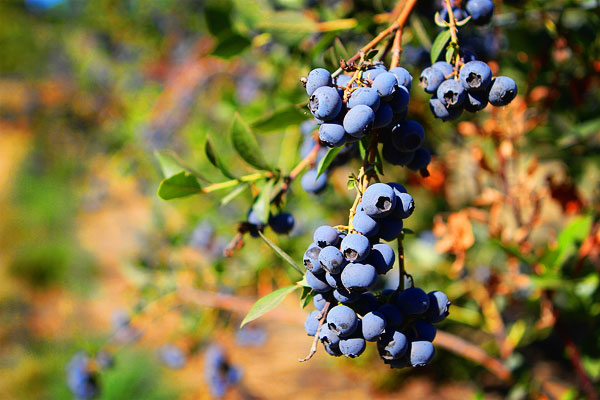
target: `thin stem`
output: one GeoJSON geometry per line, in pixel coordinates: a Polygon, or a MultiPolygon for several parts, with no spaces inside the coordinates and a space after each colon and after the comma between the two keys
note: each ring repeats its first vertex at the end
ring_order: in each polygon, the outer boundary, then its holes
{"type": "Polygon", "coordinates": [[[451,43],[453,43],[457,46],[457,50],[455,54],[454,67],[455,79],[458,79],[459,75],[460,57],[458,50],[458,38],[457,34],[458,30],[456,24],[456,20],[453,12],[452,7],[450,0],[445,0],[445,4],[448,12],[449,23],[449,27],[451,36],[451,43]]]}
{"type": "Polygon", "coordinates": [[[304,362],[309,360],[313,357],[317,350],[317,345],[319,338],[319,334],[324,322],[326,318],[327,313],[331,303],[327,302],[323,308],[319,316],[320,321],[309,353],[304,359],[299,359],[299,362],[304,362]]]}
{"type": "Polygon", "coordinates": [[[390,66],[390,69],[397,67],[399,64],[400,57],[402,49],[401,43],[402,39],[402,33],[403,29],[399,28],[396,32],[394,38],[392,52],[392,58],[390,66]]]}
{"type": "MultiPolygon", "coordinates": [[[[361,48],[358,52],[347,61],[347,63],[351,63],[357,60],[361,55],[366,53],[370,50],[376,46],[391,33],[396,31],[396,29],[401,28],[405,25],[407,20],[411,13],[418,0],[407,0],[406,4],[402,10],[396,21],[383,31],[379,34],[366,45],[361,48]]],[[[333,77],[338,76],[342,71],[341,67],[332,74],[333,77]]]]}
{"type": "Polygon", "coordinates": [[[243,176],[239,178],[228,181],[218,183],[207,186],[201,189],[203,193],[208,193],[232,187],[245,182],[250,182],[258,180],[265,178],[269,178],[274,176],[273,172],[262,172],[260,173],[256,173],[243,176]]]}
{"type": "Polygon", "coordinates": [[[399,274],[399,279],[398,292],[405,290],[404,283],[404,278],[406,273],[405,270],[405,259],[404,254],[403,241],[404,235],[402,234],[397,238],[398,248],[398,252],[399,274]]]}

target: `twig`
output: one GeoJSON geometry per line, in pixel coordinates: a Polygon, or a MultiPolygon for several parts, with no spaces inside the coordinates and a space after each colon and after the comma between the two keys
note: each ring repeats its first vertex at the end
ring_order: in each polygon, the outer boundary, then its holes
{"type": "Polygon", "coordinates": [[[399,28],[396,32],[394,38],[392,52],[392,58],[390,66],[390,69],[398,66],[402,49],[401,43],[402,39],[402,28],[399,28]]]}
{"type": "Polygon", "coordinates": [[[331,302],[327,302],[319,315],[320,321],[309,353],[304,359],[300,359],[297,361],[302,362],[304,362],[309,360],[313,357],[317,350],[317,345],[319,338],[319,334],[323,324],[326,318],[327,312],[329,308],[331,302]]]}
{"type": "Polygon", "coordinates": [[[399,283],[397,291],[399,292],[404,290],[405,289],[404,285],[405,267],[404,250],[403,246],[403,242],[404,234],[402,234],[397,238],[398,246],[398,251],[399,273],[399,283]]]}
{"type": "MultiPolygon", "coordinates": [[[[458,41],[456,21],[452,8],[450,0],[445,0],[446,9],[448,10],[449,26],[451,37],[451,42],[457,44],[458,44],[458,41]]],[[[460,56],[457,50],[455,57],[454,64],[455,79],[459,80],[459,70],[460,56]]]]}
{"type": "Polygon", "coordinates": [[[434,342],[438,345],[465,358],[469,359],[481,365],[482,365],[503,381],[510,383],[512,380],[511,372],[502,362],[490,356],[483,350],[481,348],[454,335],[443,331],[438,330],[434,342]]]}

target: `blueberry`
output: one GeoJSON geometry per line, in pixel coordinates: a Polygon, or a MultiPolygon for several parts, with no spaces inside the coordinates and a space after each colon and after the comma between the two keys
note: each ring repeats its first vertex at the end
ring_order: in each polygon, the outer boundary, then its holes
{"type": "Polygon", "coordinates": [[[401,219],[405,219],[411,216],[414,210],[415,206],[414,201],[411,195],[407,193],[396,193],[396,207],[394,211],[394,217],[401,219]]]}
{"type": "Polygon", "coordinates": [[[373,81],[381,74],[386,72],[385,68],[370,67],[363,73],[362,77],[370,80],[373,81]]]}
{"type": "Polygon", "coordinates": [[[349,109],[350,109],[358,105],[365,105],[371,108],[375,112],[379,109],[380,105],[380,100],[379,95],[376,89],[368,87],[360,87],[351,93],[347,105],[349,109]]]}
{"type": "MultiPolygon", "coordinates": [[[[456,21],[460,21],[463,20],[468,17],[468,15],[466,11],[462,9],[457,7],[453,7],[453,13],[456,21]]],[[[447,22],[449,22],[448,12],[446,8],[444,8],[440,13],[441,18],[447,22]]]]}
{"type": "Polygon", "coordinates": [[[409,72],[409,71],[404,68],[400,67],[391,68],[389,72],[393,73],[396,77],[398,85],[403,86],[404,86],[409,92],[412,86],[412,79],[413,79],[409,72]]]}
{"type": "Polygon", "coordinates": [[[416,339],[431,342],[433,341],[436,335],[437,330],[433,324],[422,320],[416,320],[413,325],[412,330],[414,333],[416,339]]]}
{"type": "Polygon", "coordinates": [[[387,325],[392,328],[399,329],[402,327],[402,323],[404,322],[404,318],[399,308],[391,304],[385,304],[380,307],[376,310],[380,313],[385,317],[387,325]]]}
{"type": "Polygon", "coordinates": [[[398,183],[394,182],[389,182],[386,184],[393,188],[394,192],[396,195],[397,196],[401,193],[407,193],[407,192],[406,188],[402,185],[398,183]]]}
{"type": "Polygon", "coordinates": [[[400,123],[392,128],[392,134],[391,138],[393,143],[397,150],[408,152],[414,151],[421,147],[425,137],[425,133],[423,127],[416,121],[407,120],[400,123]]]}
{"type": "Polygon", "coordinates": [[[343,288],[343,285],[341,281],[341,275],[342,274],[338,273],[333,274],[329,272],[325,272],[325,278],[328,284],[334,289],[343,288]]]}
{"type": "Polygon", "coordinates": [[[489,66],[485,62],[479,61],[469,61],[461,69],[459,75],[460,80],[466,90],[473,92],[486,90],[490,85],[492,77],[492,72],[489,66]]]}
{"type": "Polygon", "coordinates": [[[341,274],[342,285],[352,293],[360,293],[368,291],[375,283],[377,278],[377,274],[375,268],[369,264],[349,263],[344,269],[341,274]]]}
{"type": "Polygon", "coordinates": [[[392,188],[384,183],[375,183],[367,188],[363,194],[362,199],[362,207],[366,215],[375,218],[381,218],[391,213],[396,205],[396,197],[392,188]]]}
{"type": "Polygon", "coordinates": [[[428,293],[429,303],[429,307],[425,315],[427,320],[432,323],[437,323],[442,321],[448,316],[449,312],[449,308],[451,304],[446,294],[440,291],[433,291],[428,293]]]}
{"type": "Polygon", "coordinates": [[[315,230],[313,235],[313,239],[316,244],[322,248],[329,246],[337,246],[339,239],[338,231],[334,228],[330,226],[324,225],[319,227],[315,230]]]}
{"type": "Polygon", "coordinates": [[[67,384],[71,392],[79,399],[91,399],[97,397],[100,393],[100,386],[97,374],[91,369],[90,360],[87,354],[78,351],[71,359],[66,367],[67,373],[67,384]]]}
{"type": "Polygon", "coordinates": [[[396,330],[392,330],[388,331],[386,331],[378,341],[377,345],[381,358],[385,360],[392,360],[397,359],[403,356],[406,352],[408,348],[408,342],[406,337],[403,333],[396,330]]]}
{"type": "Polygon", "coordinates": [[[409,288],[397,294],[393,300],[397,307],[401,310],[403,314],[409,316],[420,315],[426,312],[429,306],[429,296],[422,289],[414,287],[413,288],[409,288]]]}
{"type": "Polygon", "coordinates": [[[264,229],[266,225],[263,221],[260,220],[258,216],[255,212],[253,208],[251,208],[248,212],[247,217],[247,221],[250,226],[250,230],[249,231],[252,237],[258,237],[258,231],[262,232],[264,229]]]}
{"type": "Polygon", "coordinates": [[[320,253],[321,248],[313,243],[309,247],[304,254],[303,259],[303,263],[306,269],[314,274],[317,274],[323,272],[323,270],[318,258],[320,253]]]}
{"type": "Polygon", "coordinates": [[[429,363],[432,359],[435,353],[435,349],[432,343],[427,341],[416,341],[411,343],[410,356],[410,362],[413,367],[424,366],[429,363]]]}
{"type": "Polygon", "coordinates": [[[324,350],[325,348],[326,352],[332,356],[338,357],[342,355],[342,354],[339,348],[339,343],[336,345],[330,345],[329,343],[325,342],[323,342],[324,350]]]}
{"type": "Polygon", "coordinates": [[[403,86],[399,86],[394,94],[394,95],[389,101],[388,103],[391,107],[394,114],[400,114],[406,112],[409,103],[410,97],[408,90],[403,86]]]}
{"type": "Polygon", "coordinates": [[[517,87],[515,82],[511,78],[503,76],[499,76],[494,79],[492,83],[491,88],[489,92],[489,101],[492,105],[497,106],[503,106],[507,105],[516,97],[517,93],[517,87]]]}
{"type": "Polygon", "coordinates": [[[375,119],[372,127],[376,129],[381,128],[388,126],[392,122],[393,118],[393,112],[392,107],[388,104],[385,103],[380,106],[378,110],[375,114],[375,119]]]}
{"type": "Polygon", "coordinates": [[[494,9],[494,3],[490,0],[468,0],[465,7],[467,11],[471,16],[473,22],[477,25],[483,25],[489,23],[492,17],[494,9]]]}
{"type": "Polygon", "coordinates": [[[382,155],[384,159],[388,162],[393,165],[406,165],[411,162],[414,156],[414,152],[404,152],[398,151],[392,143],[391,139],[385,141],[382,147],[382,155]]]}
{"type": "MultiPolygon", "coordinates": [[[[334,79],[334,84],[337,86],[343,87],[345,88],[350,81],[352,77],[347,75],[341,74],[334,79]]],[[[356,83],[352,84],[355,85],[355,84],[356,83]]]]}
{"type": "Polygon", "coordinates": [[[342,252],[346,260],[350,262],[358,262],[364,260],[368,256],[370,248],[370,244],[369,239],[365,236],[353,233],[348,235],[342,240],[340,249],[342,252]]]}
{"type": "Polygon", "coordinates": [[[365,292],[360,294],[357,299],[353,304],[353,308],[359,315],[364,315],[370,312],[375,311],[382,305],[373,294],[369,292],[365,292]]]}
{"type": "Polygon", "coordinates": [[[180,348],[175,345],[171,344],[167,344],[162,346],[159,350],[159,355],[163,363],[168,367],[174,369],[179,369],[184,367],[186,362],[186,356],[180,348]]]}
{"type": "Polygon", "coordinates": [[[489,96],[487,92],[473,92],[471,93],[467,93],[467,97],[464,103],[464,109],[470,112],[476,112],[482,110],[487,106],[488,102],[488,96],[489,96]]]}
{"type": "Polygon", "coordinates": [[[369,216],[363,211],[358,210],[352,220],[352,226],[354,230],[367,237],[371,237],[377,234],[379,230],[379,226],[378,222],[369,216]]]}
{"type": "Polygon", "coordinates": [[[466,91],[463,85],[458,81],[454,79],[448,79],[443,82],[439,85],[437,92],[437,97],[445,106],[449,108],[458,107],[462,104],[466,96],[466,91]]]}
{"type": "Polygon", "coordinates": [[[319,261],[324,269],[331,274],[335,274],[340,273],[344,264],[344,258],[342,252],[333,246],[327,246],[321,250],[319,257],[319,261]]]}
{"type": "Polygon", "coordinates": [[[307,77],[306,86],[307,95],[311,96],[315,91],[317,89],[324,86],[331,86],[332,82],[332,78],[330,73],[325,69],[321,68],[318,68],[311,70],[307,77]]]}
{"type": "Polygon", "coordinates": [[[346,133],[342,125],[338,123],[325,123],[320,126],[319,131],[319,138],[320,142],[331,148],[335,147],[339,147],[344,145],[346,141],[346,133]]]}
{"type": "Polygon", "coordinates": [[[318,88],[311,96],[309,102],[309,108],[313,115],[320,120],[325,121],[333,120],[340,112],[342,108],[342,100],[337,90],[331,87],[324,86],[318,88]]]}
{"type": "Polygon", "coordinates": [[[331,330],[330,330],[328,326],[324,324],[321,329],[318,336],[320,341],[323,343],[326,343],[332,346],[338,346],[340,341],[340,339],[337,333],[331,330]]]}
{"type": "Polygon", "coordinates": [[[326,188],[327,182],[327,174],[325,173],[321,174],[317,179],[317,170],[313,168],[308,170],[301,178],[301,187],[308,193],[317,194],[321,192],[326,188]]]}
{"type": "Polygon", "coordinates": [[[374,312],[370,312],[365,315],[362,320],[362,333],[365,340],[370,341],[374,341],[378,340],[381,335],[384,332],[386,325],[385,315],[376,311],[374,312]]]}
{"type": "Polygon", "coordinates": [[[374,80],[372,84],[372,88],[376,89],[382,99],[391,99],[397,89],[398,81],[393,73],[389,72],[385,72],[378,75],[374,80]]]}
{"type": "Polygon", "coordinates": [[[447,77],[453,73],[454,69],[452,65],[445,61],[439,61],[434,63],[431,67],[440,71],[444,74],[445,77],[447,77]]]}
{"type": "Polygon", "coordinates": [[[286,234],[290,232],[293,228],[295,223],[295,219],[291,213],[283,212],[270,217],[269,220],[269,224],[273,231],[280,234],[286,234]]]}
{"type": "Polygon", "coordinates": [[[305,331],[306,331],[308,336],[315,336],[316,332],[317,332],[320,320],[319,319],[321,313],[318,311],[312,311],[307,317],[304,324],[305,331]]]}
{"type": "Polygon", "coordinates": [[[326,282],[324,274],[320,274],[316,275],[307,270],[305,275],[308,285],[316,292],[324,293],[330,291],[331,287],[326,282]]]}
{"type": "Polygon", "coordinates": [[[355,338],[341,339],[339,344],[339,348],[343,355],[350,358],[355,358],[360,356],[364,351],[366,347],[365,339],[359,337],[355,338]]]}
{"type": "Polygon", "coordinates": [[[213,397],[223,397],[225,394],[229,386],[238,383],[241,378],[241,371],[237,368],[228,363],[225,357],[224,352],[221,347],[213,343],[205,352],[205,360],[204,371],[205,379],[209,385],[210,392],[213,397]]]}
{"type": "Polygon", "coordinates": [[[444,73],[438,69],[432,67],[428,67],[422,71],[419,81],[419,84],[423,90],[427,93],[432,94],[436,93],[441,83],[446,79],[444,73]]]}
{"type": "Polygon", "coordinates": [[[461,115],[462,110],[459,108],[451,109],[449,110],[439,99],[435,98],[431,98],[429,101],[429,106],[432,113],[436,118],[442,119],[442,121],[449,121],[454,119],[461,115]]]}
{"type": "Polygon", "coordinates": [[[368,260],[369,263],[374,266],[378,274],[382,275],[386,273],[393,268],[395,260],[395,253],[393,249],[387,244],[383,243],[379,243],[372,246],[368,260]]]}
{"type": "Polygon", "coordinates": [[[407,164],[408,168],[414,171],[419,171],[427,168],[427,167],[431,161],[431,155],[429,151],[422,147],[415,151],[414,156],[411,162],[407,164]]]}
{"type": "Polygon", "coordinates": [[[355,312],[347,306],[343,305],[337,305],[330,310],[327,316],[327,320],[326,320],[328,328],[342,338],[351,335],[358,328],[358,318],[355,312]]]}
{"type": "Polygon", "coordinates": [[[350,135],[359,138],[364,137],[372,127],[375,118],[375,114],[371,108],[365,105],[359,104],[350,109],[346,114],[343,120],[343,126],[346,132],[350,135]]]}
{"type": "Polygon", "coordinates": [[[380,238],[386,241],[393,241],[399,236],[402,231],[403,227],[403,220],[399,219],[392,215],[387,218],[383,219],[380,224],[380,229],[379,234],[380,238]]]}
{"type": "Polygon", "coordinates": [[[333,292],[333,297],[339,302],[344,304],[348,304],[355,303],[359,298],[359,294],[357,293],[350,293],[347,289],[342,286],[338,288],[336,288],[333,292]]]}
{"type": "Polygon", "coordinates": [[[321,311],[329,300],[329,295],[325,295],[321,293],[317,293],[313,298],[313,304],[317,310],[321,311]]]}

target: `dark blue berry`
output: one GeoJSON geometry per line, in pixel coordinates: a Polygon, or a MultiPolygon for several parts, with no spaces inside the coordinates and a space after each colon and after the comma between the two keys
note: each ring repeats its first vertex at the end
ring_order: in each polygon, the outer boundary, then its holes
{"type": "Polygon", "coordinates": [[[341,280],[344,287],[352,293],[360,293],[368,291],[375,283],[377,278],[377,274],[375,268],[369,264],[349,263],[343,270],[341,274],[341,280]]]}
{"type": "Polygon", "coordinates": [[[347,306],[343,305],[337,305],[328,312],[326,321],[328,328],[342,338],[351,335],[358,328],[358,318],[355,312],[347,306]]]}
{"type": "Polygon", "coordinates": [[[427,93],[432,94],[436,93],[441,83],[446,79],[444,73],[438,69],[432,67],[428,67],[422,71],[421,75],[419,79],[419,84],[423,90],[427,93]]]}
{"type": "Polygon", "coordinates": [[[295,219],[291,213],[283,212],[270,217],[269,220],[269,224],[272,230],[277,233],[282,234],[286,234],[290,232],[293,228],[295,223],[295,219]]]}
{"type": "Polygon", "coordinates": [[[348,262],[358,262],[366,259],[369,253],[370,248],[370,244],[369,239],[365,236],[353,233],[348,235],[342,240],[340,249],[348,262]]]}
{"type": "Polygon", "coordinates": [[[378,93],[376,89],[368,87],[360,87],[351,93],[347,105],[349,109],[350,109],[358,105],[365,105],[371,108],[375,112],[379,109],[380,105],[380,98],[378,93]]]}
{"type": "Polygon", "coordinates": [[[369,131],[374,123],[375,115],[371,107],[361,104],[359,104],[350,109],[346,114],[343,121],[343,126],[346,132],[350,135],[359,138],[364,137],[369,131]]]}
{"type": "Polygon", "coordinates": [[[484,91],[489,87],[492,77],[492,72],[489,66],[485,63],[481,61],[469,61],[461,69],[459,75],[460,80],[466,90],[471,92],[484,91]]]}
{"type": "Polygon", "coordinates": [[[517,88],[516,84],[513,79],[503,76],[499,76],[494,79],[492,83],[491,88],[489,92],[489,101],[491,105],[498,106],[503,106],[507,105],[516,97],[517,93],[517,88]]]}
{"type": "Polygon", "coordinates": [[[451,108],[458,107],[463,103],[466,96],[466,91],[463,85],[458,81],[454,79],[448,79],[443,82],[439,85],[437,92],[437,97],[447,108],[451,108]]]}
{"type": "Polygon", "coordinates": [[[342,109],[342,100],[337,90],[334,88],[327,86],[317,88],[310,97],[309,104],[310,110],[315,117],[323,121],[329,121],[335,119],[342,109]]]}

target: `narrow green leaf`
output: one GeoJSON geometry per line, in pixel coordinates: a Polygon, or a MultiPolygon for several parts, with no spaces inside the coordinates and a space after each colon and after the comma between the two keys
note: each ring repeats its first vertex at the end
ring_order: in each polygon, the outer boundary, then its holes
{"type": "Polygon", "coordinates": [[[292,33],[296,35],[304,35],[316,32],[318,27],[317,23],[303,12],[299,11],[279,11],[271,14],[268,19],[265,19],[259,22],[256,27],[259,29],[274,33],[292,33]]]}
{"type": "Polygon", "coordinates": [[[378,54],[379,50],[375,49],[373,49],[369,51],[365,57],[367,60],[371,60],[372,59],[378,54]]]}
{"type": "Polygon", "coordinates": [[[463,26],[471,20],[471,16],[469,16],[464,19],[459,21],[456,21],[455,23],[457,27],[461,27],[463,26]]]}
{"type": "Polygon", "coordinates": [[[243,121],[237,112],[234,116],[230,131],[230,135],[233,146],[237,153],[250,165],[260,170],[271,170],[263,155],[262,151],[256,139],[249,126],[243,121]]]}
{"type": "Polygon", "coordinates": [[[155,150],[154,154],[160,165],[164,178],[174,175],[180,171],[185,170],[185,169],[179,162],[172,151],[166,150],[155,150]]]}
{"type": "Polygon", "coordinates": [[[359,150],[361,158],[362,159],[364,159],[366,155],[367,150],[369,146],[369,140],[367,137],[363,137],[359,142],[359,150]]]}
{"type": "Polygon", "coordinates": [[[252,208],[257,217],[262,222],[266,224],[268,221],[270,210],[270,206],[271,194],[273,187],[275,183],[275,180],[271,179],[263,186],[260,193],[252,206],[252,208]]]}
{"type": "Polygon", "coordinates": [[[306,308],[306,306],[312,302],[312,300],[316,294],[310,287],[303,286],[302,289],[302,294],[301,298],[302,302],[301,304],[302,308],[306,308]]]}
{"type": "Polygon", "coordinates": [[[377,149],[377,154],[375,162],[375,165],[377,173],[384,175],[383,162],[383,158],[381,153],[379,149],[377,149]]]}
{"type": "Polygon", "coordinates": [[[288,105],[263,116],[251,123],[251,125],[254,130],[260,133],[280,133],[285,128],[292,125],[297,125],[306,120],[307,116],[302,112],[300,108],[295,105],[288,105]]]}
{"type": "Polygon", "coordinates": [[[202,189],[196,177],[193,175],[184,171],[180,171],[180,172],[172,176],[161,181],[158,191],[158,196],[164,200],[169,200],[189,196],[195,194],[200,193],[202,189]]]}
{"type": "Polygon", "coordinates": [[[214,166],[219,169],[224,176],[230,179],[236,179],[236,177],[228,170],[223,162],[219,157],[213,146],[209,137],[207,136],[205,146],[205,153],[210,163],[214,166]]]}
{"type": "Polygon", "coordinates": [[[335,37],[333,45],[334,45],[335,53],[337,57],[337,62],[339,65],[339,60],[342,59],[347,60],[350,56],[345,47],[339,38],[340,37],[335,37]]]}
{"type": "Polygon", "coordinates": [[[257,319],[276,307],[283,301],[286,296],[299,288],[299,286],[293,285],[278,289],[259,299],[252,307],[241,323],[240,328],[249,322],[257,319]]]}
{"type": "Polygon", "coordinates": [[[207,27],[211,35],[218,37],[226,35],[230,32],[232,24],[231,20],[232,10],[231,4],[226,1],[210,1],[204,7],[204,15],[207,27]]]}
{"type": "Polygon", "coordinates": [[[317,174],[317,178],[323,173],[325,172],[335,158],[342,148],[342,146],[338,147],[337,147],[329,149],[325,156],[320,162],[318,167],[317,174]]]}
{"type": "Polygon", "coordinates": [[[408,228],[403,228],[402,231],[404,235],[409,234],[414,234],[416,233],[412,230],[408,228]]]}
{"type": "Polygon", "coordinates": [[[450,40],[451,34],[449,30],[444,30],[438,34],[434,40],[431,51],[431,60],[432,64],[437,61],[441,53],[444,49],[449,40],[450,40]]]}
{"type": "Polygon", "coordinates": [[[450,64],[453,64],[453,61],[455,53],[455,48],[450,46],[449,46],[446,51],[445,56],[445,61],[450,64]]]}
{"type": "Polygon", "coordinates": [[[251,42],[248,38],[244,36],[237,33],[230,33],[229,35],[223,38],[218,42],[216,46],[212,52],[212,55],[222,58],[227,59],[238,55],[250,46],[251,42]]]}
{"type": "Polygon", "coordinates": [[[274,243],[267,238],[263,233],[259,231],[258,233],[268,246],[272,248],[276,253],[278,255],[291,266],[300,273],[304,275],[304,270],[283,250],[274,243]]]}
{"type": "Polygon", "coordinates": [[[443,19],[438,11],[435,15],[434,17],[434,21],[436,25],[443,28],[447,28],[449,25],[450,24],[443,19]]]}
{"type": "Polygon", "coordinates": [[[249,187],[249,183],[245,183],[237,187],[221,199],[220,205],[223,206],[227,204],[233,200],[236,197],[242,193],[249,187]]]}
{"type": "Polygon", "coordinates": [[[557,267],[561,265],[578,250],[579,246],[589,233],[592,225],[592,215],[584,215],[576,218],[571,222],[562,230],[557,239],[557,252],[553,267],[557,267]]]}

